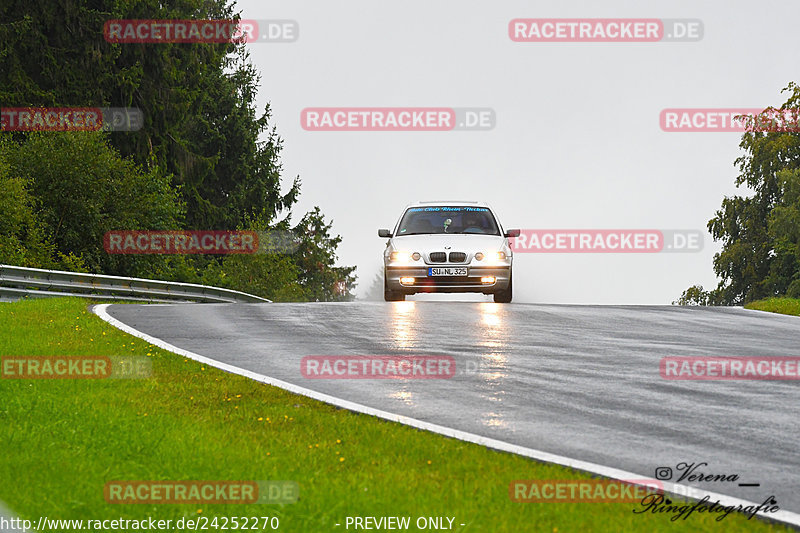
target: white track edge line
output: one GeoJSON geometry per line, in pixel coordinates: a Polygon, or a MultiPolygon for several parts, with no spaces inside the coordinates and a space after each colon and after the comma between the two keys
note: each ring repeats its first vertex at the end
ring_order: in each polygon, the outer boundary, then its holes
{"type": "MultiPolygon", "coordinates": [[[[625,481],[653,479],[648,477],[618,469],[553,454],[543,451],[512,444],[494,439],[388,412],[325,394],[222,362],[179,348],[151,335],[142,332],[112,317],[107,310],[109,304],[97,304],[91,309],[98,317],[117,328],[163,349],[225,371],[286,390],[290,392],[358,413],[365,414],[400,423],[408,426],[494,449],[564,466],[613,479],[625,481]]],[[[701,500],[707,496],[710,501],[719,500],[721,506],[758,506],[758,503],[671,482],[661,481],[665,492],[694,500],[701,500]]],[[[767,520],[783,522],[800,527],[800,514],[789,511],[780,510],[770,514],[757,514],[756,516],[767,520]]]]}
{"type": "Polygon", "coordinates": [[[767,313],[772,316],[785,317],[790,317],[796,319],[800,318],[796,315],[792,315],[774,312],[775,311],[768,311],[756,309],[750,309],[739,306],[734,308],[747,312],[748,314],[752,314],[757,313],[764,317],[766,312],[767,313]]]}

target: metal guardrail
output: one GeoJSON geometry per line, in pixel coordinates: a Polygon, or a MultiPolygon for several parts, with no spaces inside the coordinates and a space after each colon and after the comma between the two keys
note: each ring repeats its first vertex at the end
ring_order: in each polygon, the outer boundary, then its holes
{"type": "Polygon", "coordinates": [[[162,302],[248,303],[271,302],[266,299],[239,291],[196,284],[145,279],[20,267],[0,264],[0,300],[14,300],[26,297],[35,298],[72,296],[87,298],[136,301],[162,302]]]}

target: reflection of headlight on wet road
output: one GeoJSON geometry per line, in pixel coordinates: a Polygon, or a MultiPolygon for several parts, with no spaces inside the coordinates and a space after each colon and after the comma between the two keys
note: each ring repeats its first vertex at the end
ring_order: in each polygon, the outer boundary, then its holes
{"type": "Polygon", "coordinates": [[[498,312],[498,304],[486,302],[478,305],[481,313],[481,318],[482,322],[485,326],[494,327],[500,326],[502,322],[498,312]]]}
{"type": "Polygon", "coordinates": [[[417,342],[417,337],[415,327],[416,314],[415,301],[404,301],[402,302],[393,302],[391,312],[391,339],[395,347],[402,348],[414,348],[417,342]]]}

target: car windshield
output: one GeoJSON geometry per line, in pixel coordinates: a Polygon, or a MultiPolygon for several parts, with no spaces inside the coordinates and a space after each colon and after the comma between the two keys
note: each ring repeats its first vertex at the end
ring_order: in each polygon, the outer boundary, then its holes
{"type": "Polygon", "coordinates": [[[501,235],[493,215],[489,209],[484,207],[430,206],[432,207],[413,207],[408,209],[404,215],[396,232],[396,236],[427,234],[468,234],[501,235]]]}

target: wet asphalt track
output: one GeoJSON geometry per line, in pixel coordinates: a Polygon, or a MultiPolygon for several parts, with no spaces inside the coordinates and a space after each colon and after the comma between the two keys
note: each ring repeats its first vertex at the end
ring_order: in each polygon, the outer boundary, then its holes
{"type": "Polygon", "coordinates": [[[708,474],[738,474],[738,482],[681,482],[759,503],[774,494],[782,510],[800,512],[800,381],[667,381],[659,375],[659,361],[666,356],[800,356],[800,318],[729,308],[686,308],[659,306],[578,306],[411,301],[391,303],[374,302],[289,304],[112,305],[108,313],[128,325],[184,349],[281,380],[375,408],[523,446],[653,477],[658,466],[676,467],[679,462],[708,462],[699,471],[708,474]],[[312,380],[301,377],[300,362],[305,355],[452,355],[458,372],[452,379],[400,380],[312,380]],[[738,487],[738,483],[760,483],[759,487],[738,487]]]}

